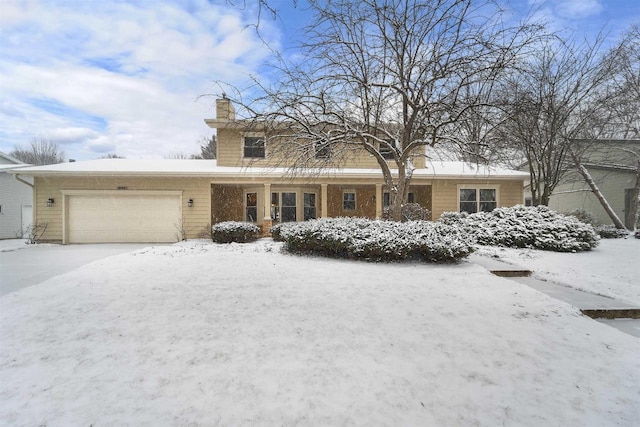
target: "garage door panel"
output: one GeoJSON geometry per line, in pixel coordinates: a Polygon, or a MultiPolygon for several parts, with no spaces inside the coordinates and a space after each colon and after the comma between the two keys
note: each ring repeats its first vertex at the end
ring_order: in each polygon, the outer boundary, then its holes
{"type": "Polygon", "coordinates": [[[67,204],[68,212],[67,216],[68,238],[69,243],[126,242],[176,242],[177,225],[181,216],[180,197],[174,194],[168,195],[160,195],[156,194],[147,196],[141,195],[124,196],[104,195],[73,195],[68,197],[67,204]]]}

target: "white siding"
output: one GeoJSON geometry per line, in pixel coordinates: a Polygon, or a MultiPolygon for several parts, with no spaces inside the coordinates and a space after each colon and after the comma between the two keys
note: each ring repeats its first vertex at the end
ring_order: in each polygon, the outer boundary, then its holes
{"type": "Polygon", "coordinates": [[[16,180],[13,175],[4,172],[0,172],[0,205],[2,205],[2,214],[0,214],[0,239],[15,238],[21,236],[22,222],[22,205],[32,205],[32,189],[27,185],[16,180]]]}

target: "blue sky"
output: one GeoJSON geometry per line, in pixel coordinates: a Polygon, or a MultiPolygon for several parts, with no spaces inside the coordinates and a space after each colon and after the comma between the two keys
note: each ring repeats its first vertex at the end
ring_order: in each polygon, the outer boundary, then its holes
{"type": "MultiPolygon", "coordinates": [[[[68,158],[93,159],[112,152],[131,158],[159,158],[172,153],[197,154],[200,139],[213,133],[202,120],[213,116],[213,98],[198,96],[217,91],[214,80],[242,86],[247,82],[249,75],[259,75],[273,55],[250,25],[258,22],[257,0],[141,0],[137,1],[37,0],[0,0],[0,151],[7,152],[36,138],[47,138],[59,144],[68,158]]],[[[607,25],[610,43],[633,22],[640,22],[640,1],[634,0],[511,0],[508,5],[518,17],[532,7],[536,9],[535,16],[546,21],[555,30],[575,30],[588,37],[607,25]]],[[[300,30],[308,16],[304,9],[304,0],[298,0],[295,9],[293,0],[273,0],[269,2],[279,10],[278,20],[264,12],[260,21],[260,35],[273,49],[286,50],[301,34],[300,30]]]]}

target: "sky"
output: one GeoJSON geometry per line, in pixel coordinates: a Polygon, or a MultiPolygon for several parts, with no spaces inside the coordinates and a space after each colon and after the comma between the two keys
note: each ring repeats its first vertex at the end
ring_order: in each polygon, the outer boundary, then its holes
{"type": "MultiPolygon", "coordinates": [[[[131,159],[160,158],[178,153],[197,154],[203,139],[215,133],[204,124],[204,118],[214,118],[215,94],[220,93],[219,81],[245,87],[251,76],[261,76],[275,51],[288,53],[295,41],[303,37],[302,26],[310,19],[303,0],[269,0],[269,5],[278,10],[277,18],[258,6],[258,0],[91,0],[0,0],[0,151],[7,153],[36,139],[45,139],[57,143],[68,158],[85,161],[114,153],[131,159]]],[[[533,7],[535,18],[544,19],[553,30],[573,30],[590,37],[605,26],[611,44],[633,22],[640,22],[640,2],[636,0],[510,0],[507,4],[515,16],[523,16],[533,7]]]]}

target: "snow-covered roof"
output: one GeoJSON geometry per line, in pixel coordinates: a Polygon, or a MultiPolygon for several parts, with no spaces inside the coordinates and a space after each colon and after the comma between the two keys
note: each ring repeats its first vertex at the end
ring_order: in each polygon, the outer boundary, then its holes
{"type": "Polygon", "coordinates": [[[25,167],[29,167],[31,165],[23,164],[0,164],[0,172],[4,172],[9,170],[25,168],[25,167]]]}
{"type": "Polygon", "coordinates": [[[5,153],[0,151],[0,159],[3,159],[2,164],[3,165],[7,162],[12,163],[10,164],[18,165],[25,164],[25,163],[5,153]]]}
{"type": "MultiPolygon", "coordinates": [[[[26,167],[14,172],[24,175],[92,175],[96,176],[117,175],[197,176],[202,177],[279,177],[292,174],[290,169],[270,167],[240,167],[218,166],[216,160],[174,159],[152,160],[110,159],[100,159],[33,167],[26,167]]],[[[434,179],[455,178],[469,178],[526,179],[529,174],[508,169],[478,165],[461,162],[448,162],[434,161],[428,163],[427,167],[414,170],[414,177],[418,177],[434,179]]],[[[313,171],[308,170],[302,175],[354,178],[381,178],[381,169],[343,168],[325,168],[313,171]]]]}

